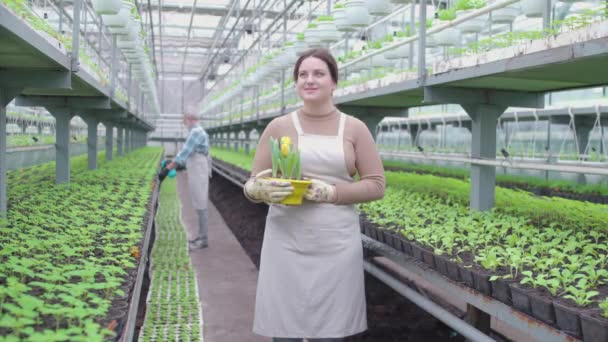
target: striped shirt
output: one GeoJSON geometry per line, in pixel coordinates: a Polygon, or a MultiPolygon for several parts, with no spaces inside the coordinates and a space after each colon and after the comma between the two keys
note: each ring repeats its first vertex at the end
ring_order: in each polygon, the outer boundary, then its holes
{"type": "Polygon", "coordinates": [[[175,158],[175,162],[182,165],[185,165],[187,158],[193,153],[202,153],[206,155],[208,154],[209,146],[208,135],[200,125],[194,125],[190,130],[185,143],[181,150],[175,158]]]}

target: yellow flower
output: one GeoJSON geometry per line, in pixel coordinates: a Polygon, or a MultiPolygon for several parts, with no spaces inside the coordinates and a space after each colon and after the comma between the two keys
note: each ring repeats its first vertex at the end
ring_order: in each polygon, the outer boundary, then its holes
{"type": "Polygon", "coordinates": [[[283,136],[280,141],[281,146],[282,145],[286,144],[287,145],[291,145],[292,143],[292,142],[289,136],[283,136]]]}
{"type": "Polygon", "coordinates": [[[282,144],[281,147],[281,154],[285,157],[287,157],[290,151],[290,145],[286,144],[282,144]]]}
{"type": "Polygon", "coordinates": [[[286,157],[289,155],[290,149],[292,143],[290,138],[287,136],[283,136],[281,139],[280,149],[283,156],[286,157]]]}

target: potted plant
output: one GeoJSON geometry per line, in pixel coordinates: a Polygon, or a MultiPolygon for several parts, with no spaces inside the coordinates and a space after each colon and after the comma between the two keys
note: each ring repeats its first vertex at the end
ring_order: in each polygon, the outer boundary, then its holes
{"type": "Polygon", "coordinates": [[[103,22],[106,26],[111,27],[126,27],[128,24],[130,17],[130,10],[124,7],[120,9],[120,10],[117,14],[113,15],[102,15],[103,22]]]}
{"type": "Polygon", "coordinates": [[[280,203],[290,205],[301,205],[305,193],[312,181],[302,179],[300,160],[300,151],[294,148],[290,137],[284,135],[280,140],[270,137],[270,143],[272,167],[272,179],[281,180],[283,181],[288,180],[294,188],[293,192],[280,203]]]}
{"type": "Polygon", "coordinates": [[[382,16],[387,15],[391,13],[391,5],[389,0],[366,0],[366,6],[369,13],[369,14],[377,16],[382,16]]]}
{"type": "Polygon", "coordinates": [[[296,40],[294,44],[294,48],[296,52],[297,55],[299,55],[308,49],[308,46],[305,40],[305,34],[301,32],[296,35],[296,40]]]}
{"type": "MultiPolygon", "coordinates": [[[[408,58],[410,50],[410,44],[404,44],[385,52],[385,58],[394,60],[395,59],[408,58]]],[[[387,43],[391,43],[397,40],[397,41],[402,39],[406,37],[406,33],[403,31],[398,32],[394,32],[392,37],[390,39],[387,39],[387,43]]]]}
{"type": "Polygon", "coordinates": [[[318,33],[321,42],[330,43],[337,42],[340,37],[337,33],[337,29],[334,18],[333,16],[319,16],[317,19],[318,33]]]}
{"type": "Polygon", "coordinates": [[[120,0],[92,0],[92,3],[95,13],[99,15],[105,14],[106,15],[115,15],[121,10],[122,4],[120,0]]]}
{"type": "MultiPolygon", "coordinates": [[[[446,46],[452,46],[459,45],[461,40],[461,35],[458,29],[453,28],[452,26],[434,34],[434,39],[437,45],[446,46]]],[[[456,18],[456,13],[454,9],[449,9],[445,10],[440,10],[438,13],[439,27],[448,23],[452,20],[456,18]]]]}
{"type": "Polygon", "coordinates": [[[369,13],[365,5],[365,0],[348,0],[345,5],[346,19],[350,27],[364,27],[368,26],[370,22],[370,18],[369,13]]]}
{"type": "MultiPolygon", "coordinates": [[[[461,23],[458,27],[463,33],[478,33],[482,31],[488,19],[488,14],[484,14],[470,19],[465,22],[461,23]]],[[[466,15],[472,12],[485,6],[487,1],[483,0],[457,0],[455,3],[453,8],[455,9],[458,16],[466,15]]]]}
{"type": "Polygon", "coordinates": [[[338,3],[333,6],[332,14],[334,18],[334,22],[338,31],[343,32],[351,32],[356,30],[349,25],[346,15],[345,4],[338,3]]]}
{"type": "Polygon", "coordinates": [[[533,18],[538,18],[542,17],[545,10],[546,3],[544,1],[532,0],[521,0],[520,4],[522,11],[526,17],[533,18]]]}
{"type": "Polygon", "coordinates": [[[309,47],[320,47],[321,45],[321,39],[320,34],[317,23],[309,23],[306,29],[305,30],[304,35],[306,43],[309,47]]]}

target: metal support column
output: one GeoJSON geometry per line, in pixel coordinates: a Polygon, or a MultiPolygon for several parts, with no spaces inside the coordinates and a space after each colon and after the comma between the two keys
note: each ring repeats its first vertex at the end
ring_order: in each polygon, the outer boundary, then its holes
{"type": "Polygon", "coordinates": [[[0,88],[0,217],[6,218],[7,206],[7,152],[6,154],[7,146],[7,122],[6,107],[11,100],[12,102],[12,97],[9,97],[8,90],[0,88]]]}
{"type": "Polygon", "coordinates": [[[130,127],[126,127],[124,130],[124,136],[123,149],[125,154],[127,154],[129,153],[131,149],[130,142],[130,135],[131,129],[130,127]]]}
{"type": "MultiPolygon", "coordinates": [[[[472,158],[491,159],[496,159],[496,131],[497,119],[506,110],[506,106],[480,104],[479,105],[463,104],[462,107],[472,119],[472,152],[472,158]]],[[[493,209],[495,199],[495,166],[471,165],[471,185],[470,206],[472,210],[485,211],[493,209]]]]}
{"type": "Polygon", "coordinates": [[[420,0],[419,19],[419,26],[420,24],[418,35],[419,35],[418,56],[418,72],[419,82],[425,83],[426,73],[426,56],[425,52],[426,46],[426,19],[427,21],[426,12],[426,0],[420,0]]]}
{"type": "Polygon", "coordinates": [[[117,126],[117,156],[122,156],[123,154],[123,144],[124,128],[120,126],[117,126]]]}
{"type": "Polygon", "coordinates": [[[88,170],[95,170],[97,167],[97,156],[98,152],[97,135],[97,127],[99,123],[99,119],[95,117],[91,116],[81,116],[87,125],[87,144],[88,166],[88,170]]]}
{"type": "Polygon", "coordinates": [[[106,128],[106,139],[105,143],[106,153],[106,160],[110,161],[113,160],[113,138],[114,124],[110,122],[105,122],[104,124],[106,128]]]}
{"type": "Polygon", "coordinates": [[[70,122],[73,116],[72,111],[68,108],[48,108],[49,112],[55,117],[56,123],[56,184],[69,183],[70,179],[70,122]]]}
{"type": "Polygon", "coordinates": [[[109,93],[111,99],[114,99],[115,94],[116,80],[118,66],[117,57],[117,35],[112,35],[111,58],[111,67],[110,88],[109,93]]]}

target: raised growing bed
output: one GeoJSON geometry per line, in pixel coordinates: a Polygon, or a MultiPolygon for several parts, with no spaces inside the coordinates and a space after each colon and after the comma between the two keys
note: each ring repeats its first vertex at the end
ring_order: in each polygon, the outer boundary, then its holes
{"type": "Polygon", "coordinates": [[[86,157],[72,158],[72,179],[69,185],[54,186],[54,164],[50,163],[9,173],[8,220],[1,223],[0,249],[0,336],[8,340],[82,340],[93,341],[122,338],[128,310],[137,311],[137,303],[131,299],[137,297],[142,276],[142,259],[145,265],[144,232],[154,218],[154,180],[161,152],[159,148],[141,148],[130,154],[110,162],[100,158],[98,170],[88,171],[86,157]]]}
{"type": "MultiPolygon", "coordinates": [[[[559,198],[537,198],[527,193],[497,188],[497,207],[493,213],[471,213],[468,207],[469,184],[463,181],[431,176],[387,172],[387,192],[383,200],[361,205],[361,227],[364,234],[407,255],[455,282],[465,285],[488,297],[492,297],[572,336],[592,341],[604,332],[585,333],[581,322],[584,316],[587,323],[602,324],[606,320],[600,316],[596,301],[605,297],[608,292],[606,270],[607,265],[605,224],[608,220],[606,206],[566,200],[559,198]],[[466,250],[463,242],[468,236],[478,248],[466,250]],[[457,232],[462,229],[458,239],[442,233],[447,229],[457,232]],[[557,263],[544,271],[539,268],[548,262],[557,263]],[[517,253],[517,248],[523,240],[523,251],[517,253]],[[592,264],[597,259],[604,260],[602,265],[592,264]],[[452,221],[438,220],[447,215],[452,221]],[[586,283],[581,283],[579,279],[592,279],[586,283]],[[550,292],[559,292],[560,296],[553,296],[550,292]],[[581,256],[596,256],[593,260],[581,256]],[[559,261],[557,253],[561,248],[561,252],[559,261]],[[573,299],[582,305],[574,305],[573,299]],[[572,299],[564,297],[571,294],[572,299]],[[531,254],[533,248],[537,253],[531,254]]],[[[237,170],[226,165],[226,169],[237,170]]]]}
{"type": "Polygon", "coordinates": [[[597,323],[602,323],[597,307],[599,301],[606,300],[608,280],[605,225],[607,212],[605,206],[558,199],[538,199],[528,194],[505,189],[497,189],[497,208],[491,213],[470,212],[468,208],[468,185],[461,181],[429,176],[399,174],[387,172],[388,186],[384,200],[363,205],[363,232],[370,237],[387,244],[423,263],[456,282],[463,283],[485,295],[491,296],[573,336],[594,342],[596,334],[582,330],[580,320],[594,312],[597,323]],[[454,271],[454,264],[458,267],[458,272],[454,271]]]}

